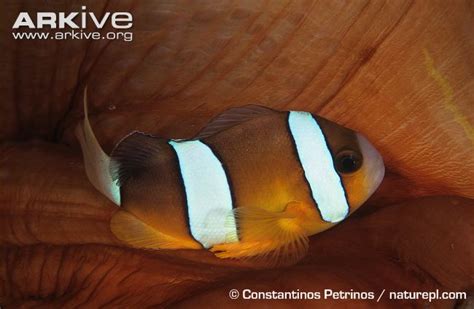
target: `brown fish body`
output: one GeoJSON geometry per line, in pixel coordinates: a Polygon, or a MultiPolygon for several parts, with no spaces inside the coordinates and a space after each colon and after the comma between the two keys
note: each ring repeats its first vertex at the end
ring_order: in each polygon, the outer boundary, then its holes
{"type": "MultiPolygon", "coordinates": [[[[168,140],[136,132],[124,138],[112,152],[110,166],[112,181],[103,186],[105,193],[114,191],[106,188],[115,185],[119,188],[121,209],[111,220],[111,229],[118,238],[131,246],[156,249],[209,248],[220,257],[244,257],[272,253],[275,258],[300,257],[307,248],[307,237],[329,228],[360,206],[380,183],[383,167],[378,154],[368,142],[356,133],[322,118],[302,112],[278,112],[255,105],[228,111],[216,118],[194,140],[168,140]],[[317,191],[317,184],[322,184],[335,192],[330,194],[323,190],[317,191]],[[344,173],[347,167],[354,168],[347,177],[344,173]],[[319,163],[317,155],[321,156],[328,164],[319,163]],[[340,210],[331,210],[333,203],[340,210]],[[314,169],[320,171],[321,179],[314,169]]],[[[85,139],[80,144],[87,144],[87,125],[84,124],[85,139]]]]}

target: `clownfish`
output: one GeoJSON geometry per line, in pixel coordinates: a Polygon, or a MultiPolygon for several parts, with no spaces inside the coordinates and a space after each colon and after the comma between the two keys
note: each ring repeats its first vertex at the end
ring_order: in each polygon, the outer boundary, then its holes
{"type": "Polygon", "coordinates": [[[346,218],[364,203],[378,187],[384,177],[384,165],[381,155],[363,135],[316,115],[301,111],[278,111],[261,106],[253,105],[229,109],[212,120],[198,135],[191,139],[166,139],[135,131],[124,137],[115,147],[110,156],[103,151],[92,131],[87,112],[87,94],[85,90],[84,97],[84,121],[77,126],[75,131],[82,149],[86,174],[95,188],[121,208],[111,217],[110,228],[114,235],[128,246],[151,249],[208,249],[220,258],[270,257],[274,261],[292,261],[303,257],[308,248],[308,237],[328,229],[346,218]]]}

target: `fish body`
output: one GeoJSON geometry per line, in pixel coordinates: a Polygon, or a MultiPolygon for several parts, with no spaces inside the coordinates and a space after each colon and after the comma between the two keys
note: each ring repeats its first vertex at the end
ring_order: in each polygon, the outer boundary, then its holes
{"type": "Polygon", "coordinates": [[[294,260],[303,256],[308,246],[308,237],[332,227],[356,210],[375,190],[383,179],[384,165],[380,155],[364,136],[311,113],[298,111],[282,112],[254,105],[229,110],[218,116],[194,138],[189,140],[170,140],[134,131],[118,143],[108,160],[97,148],[91,155],[90,149],[100,147],[94,137],[86,115],[85,122],[76,129],[83,149],[87,173],[93,184],[121,208],[111,219],[111,231],[121,240],[133,247],[160,249],[209,249],[221,258],[238,258],[260,256],[270,256],[272,260],[294,260]],[[98,158],[99,164],[94,164],[94,156],[98,158]]]}

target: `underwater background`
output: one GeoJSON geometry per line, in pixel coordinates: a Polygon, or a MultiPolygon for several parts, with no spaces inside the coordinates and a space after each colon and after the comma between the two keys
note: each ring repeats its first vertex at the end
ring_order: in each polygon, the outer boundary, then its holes
{"type": "MultiPolygon", "coordinates": [[[[231,300],[228,294],[230,289],[322,291],[326,288],[345,291],[427,291],[438,290],[474,292],[474,31],[474,1],[33,1],[6,1],[1,2],[0,169],[0,304],[6,307],[141,306],[252,305],[293,306],[374,306],[374,300],[231,300]],[[73,130],[82,117],[82,93],[87,84],[89,95],[89,117],[98,139],[108,153],[125,134],[137,130],[171,138],[190,138],[214,116],[231,107],[254,103],[280,110],[306,110],[365,134],[383,155],[387,173],[379,190],[357,213],[339,226],[310,238],[310,254],[295,266],[278,269],[257,269],[232,261],[218,260],[206,251],[152,251],[124,248],[109,230],[109,220],[115,210],[113,204],[94,190],[85,176],[80,149],[73,130]],[[133,15],[133,40],[22,40],[12,37],[12,26],[19,13],[86,11],[101,16],[104,12],[127,11],[133,15]]],[[[391,300],[383,297],[378,304],[383,307],[432,305],[436,308],[451,308],[460,302],[453,300],[391,300]]],[[[106,27],[98,32],[116,31],[106,27]]]]}

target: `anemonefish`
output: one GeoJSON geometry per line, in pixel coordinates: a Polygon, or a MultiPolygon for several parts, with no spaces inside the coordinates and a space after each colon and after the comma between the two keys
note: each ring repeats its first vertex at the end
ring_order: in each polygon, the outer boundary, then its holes
{"type": "Polygon", "coordinates": [[[283,112],[255,105],[229,109],[215,118],[193,139],[166,139],[135,131],[124,137],[116,146],[110,156],[104,153],[92,131],[88,118],[86,92],[84,96],[84,121],[77,126],[76,133],[82,148],[87,176],[95,188],[121,208],[111,218],[110,229],[117,238],[132,247],[154,249],[208,249],[221,258],[271,257],[275,262],[300,259],[308,249],[308,236],[324,231],[345,219],[366,201],[378,187],[384,177],[384,164],[380,154],[363,135],[323,118],[304,111],[283,112]]]}

